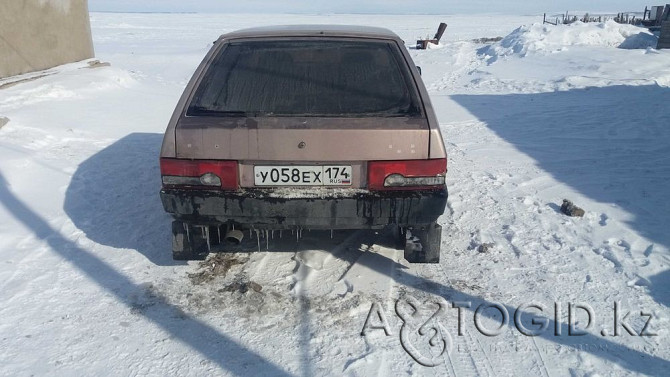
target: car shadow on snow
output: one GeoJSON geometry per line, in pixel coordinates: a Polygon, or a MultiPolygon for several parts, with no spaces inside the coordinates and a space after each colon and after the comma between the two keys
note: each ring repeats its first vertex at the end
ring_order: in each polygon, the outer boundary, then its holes
{"type": "MultiPolygon", "coordinates": [[[[643,250],[627,250],[648,256],[657,244],[670,248],[670,232],[666,231],[670,220],[670,203],[667,186],[670,179],[670,120],[670,89],[656,85],[640,86],[619,86],[589,88],[547,93],[496,95],[452,95],[452,99],[484,123],[499,136],[535,160],[538,166],[556,179],[596,202],[609,204],[620,208],[632,215],[625,222],[639,234],[649,240],[652,244],[638,245],[643,250]]],[[[601,212],[599,226],[606,227],[608,215],[601,212]]],[[[624,245],[629,245],[636,240],[625,240],[626,235],[618,235],[624,245]]],[[[655,285],[650,290],[667,290],[667,284],[655,285]]],[[[587,205],[582,205],[586,211],[590,210],[587,205]]]]}
{"type": "MultiPolygon", "coordinates": [[[[251,375],[284,376],[291,375],[280,366],[276,365],[210,325],[187,314],[178,306],[171,303],[158,292],[153,292],[154,300],[161,305],[144,305],[139,307],[133,296],[138,292],[147,291],[141,284],[137,284],[89,251],[81,247],[75,242],[65,237],[55,229],[43,218],[18,199],[9,189],[4,177],[0,174],[0,202],[16,220],[32,231],[35,237],[48,244],[52,251],[68,261],[90,279],[114,297],[130,311],[143,317],[171,335],[170,339],[185,344],[232,375],[246,376],[251,375]]],[[[149,137],[139,137],[139,140],[157,139],[153,135],[149,137]]],[[[108,204],[115,204],[111,197],[108,204]]],[[[119,225],[114,223],[104,223],[113,226],[119,225]]],[[[93,177],[103,173],[94,172],[93,177]]],[[[115,215],[124,215],[120,212],[114,212],[115,215]]],[[[124,175],[125,178],[139,178],[124,175]]],[[[118,240],[114,238],[114,243],[118,245],[118,240]]],[[[147,146],[144,142],[137,144],[147,146]]],[[[109,189],[119,188],[115,185],[109,189]]],[[[80,212],[82,207],[76,207],[80,212]]],[[[121,229],[127,229],[125,224],[121,229]]],[[[129,193],[123,191],[118,194],[129,193]]]]}
{"type": "Polygon", "coordinates": [[[172,265],[181,263],[172,261],[170,230],[170,216],[163,211],[159,195],[161,185],[158,158],[163,135],[147,133],[133,133],[119,140],[90,157],[79,165],[66,192],[64,209],[77,228],[83,231],[89,239],[100,244],[122,249],[137,250],[156,265],[172,265]]]}

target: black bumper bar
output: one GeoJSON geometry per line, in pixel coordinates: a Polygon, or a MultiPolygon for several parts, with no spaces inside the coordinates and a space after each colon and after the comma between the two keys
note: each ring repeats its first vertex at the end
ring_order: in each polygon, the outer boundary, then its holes
{"type": "Polygon", "coordinates": [[[232,192],[201,190],[162,189],[160,195],[164,209],[176,219],[193,224],[201,225],[230,223],[262,229],[284,229],[298,227],[318,229],[343,229],[380,228],[390,224],[397,224],[401,226],[412,226],[432,223],[445,211],[448,194],[446,188],[442,190],[378,192],[357,193],[350,196],[340,197],[333,195],[321,197],[296,198],[274,197],[265,190],[245,190],[232,192]]]}

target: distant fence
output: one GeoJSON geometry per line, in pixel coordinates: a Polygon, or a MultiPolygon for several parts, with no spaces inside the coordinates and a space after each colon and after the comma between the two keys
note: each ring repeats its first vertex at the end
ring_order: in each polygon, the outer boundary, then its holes
{"type": "Polygon", "coordinates": [[[543,16],[543,24],[550,24],[554,25],[563,24],[571,24],[578,21],[587,23],[592,22],[605,22],[609,20],[613,20],[618,23],[627,24],[638,24],[643,17],[641,17],[642,13],[624,13],[601,15],[592,15],[586,12],[583,16],[571,15],[567,12],[559,16],[550,16],[548,19],[546,12],[543,16]]]}
{"type": "Polygon", "coordinates": [[[621,24],[630,24],[638,26],[646,27],[653,31],[660,30],[662,22],[670,20],[670,4],[658,6],[645,7],[644,12],[640,13],[634,12],[624,12],[615,14],[599,15],[591,15],[587,13],[582,16],[572,15],[567,12],[559,16],[550,16],[548,19],[546,12],[543,16],[543,23],[555,25],[562,24],[570,24],[578,21],[585,22],[603,22],[611,20],[621,24]]]}

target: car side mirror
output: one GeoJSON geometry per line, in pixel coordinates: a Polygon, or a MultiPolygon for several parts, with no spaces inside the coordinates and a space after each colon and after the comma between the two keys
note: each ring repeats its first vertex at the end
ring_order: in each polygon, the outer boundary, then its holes
{"type": "Polygon", "coordinates": [[[422,70],[420,66],[416,66],[417,69],[420,75],[422,75],[422,70]]]}

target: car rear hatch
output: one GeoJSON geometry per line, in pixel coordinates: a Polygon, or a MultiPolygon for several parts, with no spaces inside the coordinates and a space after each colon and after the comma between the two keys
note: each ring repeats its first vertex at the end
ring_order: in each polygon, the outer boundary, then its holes
{"type": "Polygon", "coordinates": [[[280,179],[268,184],[260,179],[265,174],[311,175],[315,177],[329,167],[343,168],[346,175],[351,171],[351,179],[341,179],[323,186],[368,187],[368,166],[370,161],[425,160],[429,158],[430,129],[416,85],[406,62],[395,41],[345,38],[275,38],[270,40],[245,40],[226,43],[199,80],[188,105],[175,130],[175,150],[177,159],[220,160],[237,161],[239,168],[239,186],[244,187],[273,186],[307,186],[320,183],[280,179]],[[290,170],[272,172],[272,167],[298,167],[290,170]],[[324,166],[320,171],[309,166],[324,166]]]}

